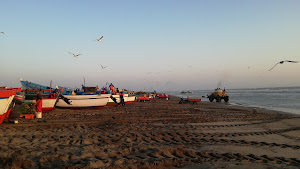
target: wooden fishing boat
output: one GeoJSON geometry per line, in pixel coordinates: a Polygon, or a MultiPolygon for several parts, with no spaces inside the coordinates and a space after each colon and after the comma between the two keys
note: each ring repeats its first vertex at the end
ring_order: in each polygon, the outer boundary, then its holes
{"type": "Polygon", "coordinates": [[[31,82],[27,81],[20,80],[21,85],[26,89],[32,89],[36,90],[47,89],[53,89],[53,88],[46,86],[31,82]]]}
{"type": "MultiPolygon", "coordinates": [[[[82,86],[82,89],[73,91],[74,90],[69,90],[68,88],[58,87],[56,88],[60,91],[61,95],[59,95],[59,99],[57,101],[51,102],[51,107],[53,102],[54,103],[56,107],[61,108],[80,109],[85,108],[101,108],[107,104],[108,99],[110,96],[110,94],[103,94],[99,95],[100,90],[99,92],[97,85],[96,87],[90,87],[82,86]],[[75,94],[77,95],[72,95],[75,94]]],[[[35,90],[37,89],[41,91],[41,93],[45,90],[53,91],[53,88],[26,81],[20,81],[23,86],[27,89],[31,89],[35,90]]],[[[44,105],[44,100],[46,99],[43,99],[43,107],[44,105]]]]}
{"type": "MultiPolygon", "coordinates": [[[[108,101],[106,106],[115,106],[119,104],[121,104],[121,99],[120,95],[111,95],[115,100],[115,101],[110,97],[108,101]]],[[[125,94],[123,95],[124,101],[126,104],[128,100],[128,94],[125,94]]]]}
{"type": "MultiPolygon", "coordinates": [[[[16,92],[15,96],[14,97],[14,102],[18,104],[24,103],[29,104],[35,104],[36,102],[36,96],[35,92],[37,91],[29,89],[23,90],[20,88],[7,88],[7,90],[15,90],[16,92]]],[[[42,112],[51,112],[54,108],[55,103],[57,99],[57,97],[54,93],[50,93],[55,89],[40,89],[40,91],[42,94],[43,99],[42,106],[42,112]]]]}
{"type": "Polygon", "coordinates": [[[141,95],[137,97],[137,101],[141,102],[150,101],[150,97],[149,96],[145,96],[141,95]]]}
{"type": "Polygon", "coordinates": [[[110,95],[111,94],[103,94],[99,95],[65,95],[61,96],[64,98],[59,98],[57,104],[56,102],[56,107],[61,108],[77,109],[90,108],[98,108],[96,109],[102,108],[106,105],[109,99],[110,95]]]}
{"type": "Polygon", "coordinates": [[[71,89],[65,87],[57,86],[56,85],[56,89],[51,87],[52,83],[52,81],[51,80],[50,87],[27,81],[24,81],[20,80],[21,85],[22,85],[25,90],[22,90],[26,93],[29,94],[33,94],[37,91],[35,90],[39,90],[41,94],[48,94],[55,93],[57,91],[61,92],[64,95],[69,95],[73,93],[74,91],[71,89]]]}
{"type": "Polygon", "coordinates": [[[99,94],[95,95],[64,95],[62,96],[71,100],[78,100],[91,99],[106,98],[110,97],[110,94],[99,94]]]}
{"type": "MultiPolygon", "coordinates": [[[[51,112],[54,108],[56,102],[58,98],[58,96],[57,95],[49,94],[42,94],[43,99],[42,100],[42,113],[47,112],[51,112]]],[[[36,102],[36,94],[25,94],[24,103],[31,104],[35,104],[36,102]]]]}
{"type": "Polygon", "coordinates": [[[16,93],[16,90],[10,90],[0,89],[0,125],[3,121],[3,120],[8,118],[11,110],[10,107],[11,104],[14,97],[16,93]]]}
{"type": "Polygon", "coordinates": [[[135,101],[136,100],[136,96],[134,95],[129,95],[127,99],[127,102],[125,103],[131,103],[135,101]]]}
{"type": "Polygon", "coordinates": [[[5,86],[4,87],[0,87],[0,90],[16,90],[16,92],[21,92],[22,89],[20,88],[9,88],[5,86]]]}
{"type": "Polygon", "coordinates": [[[164,94],[157,94],[157,97],[161,99],[165,99],[168,98],[168,95],[164,94]]]}
{"type": "Polygon", "coordinates": [[[17,94],[22,92],[22,88],[12,88],[4,87],[0,87],[0,90],[15,90],[16,92],[16,93],[13,100],[15,101],[18,100],[22,100],[25,98],[22,98],[17,94]]]}

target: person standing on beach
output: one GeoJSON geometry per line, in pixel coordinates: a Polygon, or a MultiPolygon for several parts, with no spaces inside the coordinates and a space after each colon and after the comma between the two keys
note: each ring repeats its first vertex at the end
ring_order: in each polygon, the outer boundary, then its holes
{"type": "Polygon", "coordinates": [[[109,87],[110,87],[110,89],[113,95],[115,95],[114,85],[111,83],[109,87]]]}
{"type": "Polygon", "coordinates": [[[36,118],[42,118],[42,95],[39,90],[38,92],[37,90],[36,102],[36,106],[35,104],[36,108],[36,118]]]}
{"type": "Polygon", "coordinates": [[[120,94],[120,102],[122,106],[125,106],[124,96],[123,92],[120,92],[119,96],[120,94]]]}

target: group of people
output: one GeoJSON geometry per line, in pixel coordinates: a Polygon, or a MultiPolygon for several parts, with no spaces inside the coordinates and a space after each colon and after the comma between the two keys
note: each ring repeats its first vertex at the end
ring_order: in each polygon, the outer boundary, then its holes
{"type": "Polygon", "coordinates": [[[110,93],[114,95],[117,94],[123,94],[121,90],[121,93],[117,87],[116,89],[112,83],[109,85],[109,89],[106,88],[108,87],[102,87],[101,93],[103,94],[107,94],[110,93]]]}

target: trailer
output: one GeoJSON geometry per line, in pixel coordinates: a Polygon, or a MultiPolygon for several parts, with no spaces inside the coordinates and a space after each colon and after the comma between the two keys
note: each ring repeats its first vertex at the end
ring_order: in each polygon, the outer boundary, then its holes
{"type": "Polygon", "coordinates": [[[202,100],[199,98],[181,98],[181,101],[180,99],[179,104],[185,104],[189,103],[196,104],[202,100]]]}

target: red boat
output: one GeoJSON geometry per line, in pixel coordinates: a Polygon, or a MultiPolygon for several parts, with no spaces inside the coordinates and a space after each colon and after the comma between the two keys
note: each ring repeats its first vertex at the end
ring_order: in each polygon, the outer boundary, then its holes
{"type": "Polygon", "coordinates": [[[168,95],[164,94],[157,94],[157,97],[160,98],[165,99],[169,97],[168,95]]]}
{"type": "Polygon", "coordinates": [[[20,88],[10,88],[4,87],[0,87],[0,90],[16,90],[16,92],[21,92],[23,90],[20,88]]]}
{"type": "Polygon", "coordinates": [[[22,92],[22,89],[20,88],[14,88],[0,87],[0,90],[15,90],[16,92],[15,96],[14,97],[14,101],[19,100],[19,101],[23,101],[24,98],[20,95],[18,93],[22,92]]]}
{"type": "Polygon", "coordinates": [[[10,106],[14,97],[16,93],[16,90],[11,90],[3,89],[4,88],[0,89],[0,125],[3,121],[3,120],[8,118],[11,111],[11,110],[10,106]]]}
{"type": "MultiPolygon", "coordinates": [[[[45,112],[51,112],[54,108],[57,98],[57,96],[56,95],[48,94],[42,94],[43,99],[42,100],[42,110],[43,114],[45,112]]],[[[33,104],[37,103],[36,102],[36,94],[25,94],[25,96],[24,103],[33,104]]]]}
{"type": "Polygon", "coordinates": [[[150,99],[150,97],[148,96],[138,96],[137,99],[137,101],[149,101],[150,99]]]}

